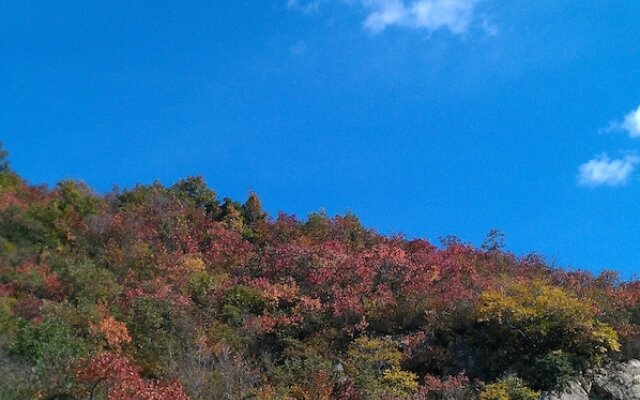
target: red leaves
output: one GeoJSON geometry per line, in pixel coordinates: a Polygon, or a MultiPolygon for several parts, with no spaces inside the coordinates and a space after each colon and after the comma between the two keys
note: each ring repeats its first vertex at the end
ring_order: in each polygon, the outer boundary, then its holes
{"type": "Polygon", "coordinates": [[[260,290],[263,298],[267,301],[268,305],[263,315],[257,317],[257,333],[261,334],[272,333],[275,329],[294,328],[300,327],[305,322],[305,316],[320,313],[323,304],[317,299],[302,294],[296,282],[290,279],[287,283],[273,284],[265,279],[258,279],[250,282],[250,285],[260,290]]]}
{"type": "Polygon", "coordinates": [[[202,240],[203,246],[203,258],[207,264],[217,267],[234,267],[245,265],[248,261],[253,251],[253,245],[244,239],[237,233],[225,228],[222,224],[216,222],[209,225],[202,240]]]}
{"type": "MultiPolygon", "coordinates": [[[[103,390],[111,400],[187,399],[179,383],[144,379],[134,360],[147,372],[179,376],[191,391],[188,373],[170,366],[188,359],[190,342],[201,337],[211,341],[211,348],[196,354],[193,369],[203,368],[202,382],[209,380],[224,387],[248,388],[263,377],[253,370],[258,355],[244,348],[254,345],[280,363],[284,352],[273,341],[307,348],[336,346],[327,354],[309,356],[334,363],[351,335],[387,335],[400,338],[407,359],[413,358],[414,366],[449,362],[449,347],[435,343],[438,329],[451,327],[452,320],[465,312],[486,289],[499,289],[505,282],[542,280],[562,287],[591,302],[601,318],[633,343],[639,338],[640,283],[618,284],[613,273],[594,277],[590,273],[553,271],[538,257],[517,258],[493,245],[483,252],[452,238],[441,249],[426,241],[382,236],[364,228],[354,215],[330,217],[323,213],[312,214],[306,222],[281,213],[275,221],[266,219],[255,196],[243,207],[229,200],[221,209],[210,192],[200,197],[198,185],[176,191],[156,184],[100,199],[71,184],[53,191],[21,185],[0,194],[0,213],[14,230],[6,241],[7,255],[0,255],[0,296],[16,297],[11,303],[16,316],[35,322],[52,310],[73,321],[77,335],[109,350],[88,361],[85,369],[76,375],[86,392],[103,390]],[[87,261],[108,278],[115,290],[108,291],[109,310],[92,308],[99,297],[74,295],[90,281],[70,280],[66,270],[87,261]],[[235,300],[226,302],[226,293],[243,286],[235,300]],[[126,319],[128,326],[113,317],[126,319]]],[[[357,399],[363,397],[347,377],[335,386],[321,370],[315,375],[306,373],[302,383],[290,387],[301,399],[313,392],[321,398],[357,399]]],[[[454,393],[467,385],[463,376],[443,380],[427,376],[423,392],[454,393]]]]}
{"type": "Polygon", "coordinates": [[[105,352],[89,361],[85,368],[77,372],[76,376],[79,382],[84,383],[86,387],[86,391],[92,393],[99,388],[106,390],[108,400],[164,400],[168,399],[181,400],[189,400],[180,384],[174,381],[170,382],[163,382],[145,379],[140,376],[140,370],[124,356],[113,352],[105,352]]]}
{"type": "Polygon", "coordinates": [[[15,286],[13,283],[9,282],[10,283],[0,284],[0,297],[6,297],[13,296],[15,292],[15,286]]]}
{"type": "Polygon", "coordinates": [[[30,295],[17,303],[15,307],[15,314],[27,320],[36,321],[42,321],[42,316],[40,315],[40,311],[44,303],[43,300],[30,295]]]}
{"type": "Polygon", "coordinates": [[[57,299],[63,296],[61,284],[59,277],[53,272],[49,266],[45,265],[40,265],[26,261],[15,270],[17,275],[14,281],[14,289],[19,292],[23,292],[45,298],[53,298],[57,299]]]}
{"type": "Polygon", "coordinates": [[[441,379],[437,377],[429,375],[425,376],[425,381],[422,392],[425,395],[432,393],[438,394],[442,398],[466,398],[465,393],[468,390],[469,380],[464,374],[458,374],[460,375],[447,377],[446,379],[441,379]]]}

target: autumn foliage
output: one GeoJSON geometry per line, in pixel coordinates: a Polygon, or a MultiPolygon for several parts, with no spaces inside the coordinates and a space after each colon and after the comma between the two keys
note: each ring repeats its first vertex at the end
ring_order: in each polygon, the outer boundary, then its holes
{"type": "Polygon", "coordinates": [[[553,268],[537,255],[517,256],[502,250],[500,233],[491,232],[484,245],[477,249],[450,236],[437,245],[425,240],[381,235],[363,226],[353,214],[331,217],[320,211],[303,220],[287,214],[268,216],[254,192],[245,203],[219,198],[200,177],[187,178],[168,188],[158,183],[98,195],[81,182],[64,181],[52,188],[30,185],[10,169],[5,157],[0,175],[0,399],[281,399],[285,400],[496,399],[532,399],[541,391],[559,386],[577,373],[610,360],[640,356],[640,282],[621,282],[611,271],[595,276],[584,271],[553,268]]]}
{"type": "Polygon", "coordinates": [[[177,382],[161,383],[140,377],[140,369],[131,364],[130,360],[122,355],[109,352],[104,352],[90,360],[86,365],[82,365],[76,375],[79,386],[79,391],[91,398],[96,398],[100,390],[109,400],[162,400],[167,399],[184,400],[188,399],[182,388],[177,382]]]}

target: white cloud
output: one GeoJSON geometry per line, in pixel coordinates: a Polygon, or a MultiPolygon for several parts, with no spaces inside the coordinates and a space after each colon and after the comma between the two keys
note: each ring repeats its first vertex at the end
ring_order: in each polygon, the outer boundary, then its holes
{"type": "Polygon", "coordinates": [[[631,138],[635,138],[640,137],[640,105],[635,110],[631,111],[626,115],[622,121],[616,120],[609,123],[609,126],[600,130],[601,133],[617,132],[618,131],[626,132],[631,138]]]}
{"type": "MultiPolygon", "coordinates": [[[[363,25],[365,29],[373,33],[379,33],[390,27],[398,27],[430,31],[447,30],[454,34],[460,35],[465,33],[474,25],[483,30],[490,36],[497,35],[498,29],[485,16],[481,18],[475,14],[477,6],[483,0],[342,0],[342,2],[362,9],[367,14],[363,25]]],[[[305,13],[311,13],[318,12],[322,4],[331,0],[288,0],[287,4],[288,8],[297,9],[305,13]]]]}
{"type": "Polygon", "coordinates": [[[631,137],[640,137],[640,106],[629,113],[625,116],[624,120],[621,125],[621,128],[625,130],[629,135],[631,137]]]}
{"type": "Polygon", "coordinates": [[[445,29],[455,34],[462,34],[468,31],[475,17],[474,11],[479,0],[418,0],[408,3],[402,0],[365,0],[362,5],[370,12],[364,23],[365,28],[374,33],[380,32],[391,26],[395,26],[433,31],[445,29]]]}
{"type": "Polygon", "coordinates": [[[626,183],[629,177],[634,170],[640,159],[636,154],[629,154],[620,159],[610,159],[605,152],[595,158],[579,166],[578,184],[582,186],[618,186],[626,183]]]}

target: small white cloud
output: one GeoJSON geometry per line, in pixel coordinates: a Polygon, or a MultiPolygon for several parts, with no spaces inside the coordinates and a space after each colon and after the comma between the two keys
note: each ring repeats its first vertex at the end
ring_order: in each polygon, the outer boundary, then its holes
{"type": "MultiPolygon", "coordinates": [[[[379,33],[390,27],[398,27],[423,30],[431,32],[439,30],[447,30],[454,34],[459,35],[466,33],[473,25],[486,32],[488,36],[495,36],[498,32],[498,28],[489,21],[486,16],[480,17],[476,15],[477,4],[484,0],[342,0],[343,3],[363,9],[367,15],[363,24],[365,29],[373,33],[379,33]]],[[[288,8],[297,9],[305,13],[313,13],[318,12],[322,4],[331,0],[288,0],[287,4],[288,8]]]]}
{"type": "Polygon", "coordinates": [[[636,154],[629,154],[620,159],[610,159],[605,152],[595,158],[579,166],[578,184],[582,186],[588,186],[592,187],[599,186],[618,186],[626,183],[629,177],[634,170],[640,159],[636,154]]]}
{"type": "Polygon", "coordinates": [[[395,26],[433,31],[445,29],[455,34],[462,34],[468,31],[475,17],[474,12],[479,0],[418,0],[408,3],[401,0],[365,0],[362,5],[371,12],[364,23],[365,28],[375,33],[380,32],[388,27],[395,26]]]}
{"type": "Polygon", "coordinates": [[[625,130],[629,135],[631,137],[640,137],[640,106],[629,113],[625,116],[624,120],[621,125],[621,128],[625,130]]]}
{"type": "Polygon", "coordinates": [[[365,28],[375,33],[380,32],[388,26],[406,23],[408,16],[408,11],[404,3],[399,0],[390,0],[388,1],[364,1],[364,7],[370,10],[370,13],[364,23],[365,28]]]}
{"type": "Polygon", "coordinates": [[[616,120],[610,122],[606,128],[600,129],[600,133],[620,132],[626,132],[631,138],[635,138],[640,137],[640,105],[635,110],[631,111],[626,115],[622,121],[616,120]]]}

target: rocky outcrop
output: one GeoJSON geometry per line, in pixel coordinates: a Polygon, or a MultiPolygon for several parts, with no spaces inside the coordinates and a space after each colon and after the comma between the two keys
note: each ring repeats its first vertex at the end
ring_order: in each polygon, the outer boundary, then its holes
{"type": "Polygon", "coordinates": [[[640,360],[632,360],[624,363],[613,363],[607,366],[587,373],[583,376],[573,381],[560,393],[547,393],[542,396],[540,400],[640,400],[640,360]]]}
{"type": "Polygon", "coordinates": [[[541,396],[541,400],[589,400],[590,386],[585,382],[581,383],[577,381],[573,381],[560,393],[555,392],[551,393],[546,393],[541,396]]]}

